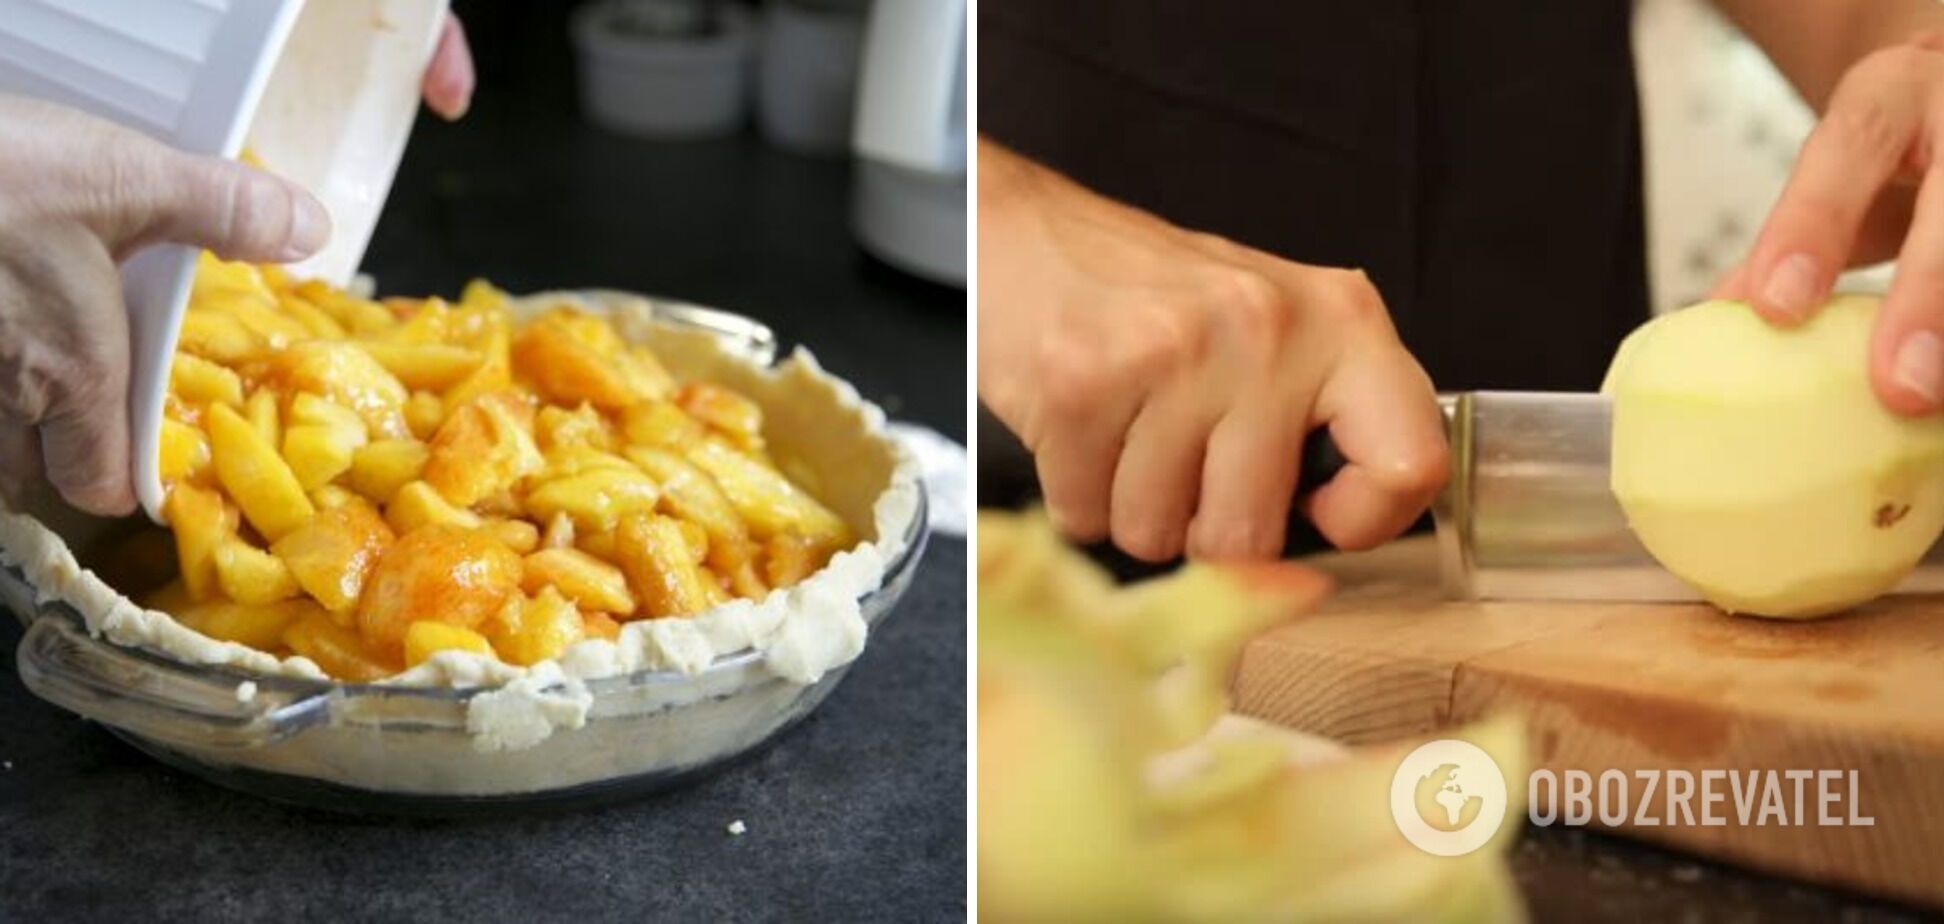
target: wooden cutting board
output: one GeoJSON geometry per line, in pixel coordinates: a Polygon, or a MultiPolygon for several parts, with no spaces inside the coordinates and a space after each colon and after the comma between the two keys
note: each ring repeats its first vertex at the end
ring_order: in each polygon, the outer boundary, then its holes
{"type": "Polygon", "coordinates": [[[1449,602],[1439,596],[1434,548],[1428,538],[1401,541],[1372,552],[1323,556],[1312,561],[1336,579],[1339,591],[1319,609],[1265,634],[1246,647],[1236,679],[1236,711],[1354,744],[1419,736],[1504,710],[1526,718],[1534,769],[1587,771],[1688,770],[1698,779],[1702,770],[1856,769],[1858,809],[1876,821],[1871,827],[1815,827],[1815,782],[1809,783],[1807,828],[1737,823],[1732,799],[1717,810],[1725,825],[1615,826],[1620,833],[1783,874],[1944,907],[1944,597],[1889,597],[1843,617],[1798,624],[1728,616],[1706,605],[1555,602],[1449,602]]]}

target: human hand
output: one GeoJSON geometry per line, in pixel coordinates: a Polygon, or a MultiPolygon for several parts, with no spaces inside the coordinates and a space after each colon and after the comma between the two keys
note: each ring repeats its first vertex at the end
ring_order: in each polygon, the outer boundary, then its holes
{"type": "Polygon", "coordinates": [[[1432,383],[1399,341],[1377,291],[1361,272],[1300,265],[1211,235],[1194,233],[1105,199],[994,145],[981,143],[979,386],[981,398],[1033,453],[1048,510],[1059,529],[1082,542],[1108,537],[1134,557],[1160,562],[1180,554],[1219,559],[1270,558],[1282,551],[1304,438],[1310,429],[1326,424],[1348,465],[1306,500],[1305,514],[1339,548],[1366,548],[1396,536],[1421,513],[1445,481],[1448,453],[1432,383]]]}
{"type": "Polygon", "coordinates": [[[456,16],[448,13],[432,57],[422,81],[422,94],[427,106],[448,121],[455,121],[463,116],[469,108],[476,81],[474,64],[462,24],[456,16]]]}
{"type": "Polygon", "coordinates": [[[13,496],[42,472],[71,504],[95,514],[122,515],[135,509],[126,403],[130,337],[116,264],[148,243],[173,242],[208,248],[227,258],[285,262],[306,257],[327,241],[331,222],[322,205],[298,186],[237,162],[186,155],[130,129],[60,106],[0,94],[0,489],[13,496]]]}
{"type": "Polygon", "coordinates": [[[1788,184],[1769,215],[1745,263],[1716,290],[1716,297],[1746,299],[1767,319],[1783,326],[1802,322],[1825,301],[1843,268],[1898,258],[1895,278],[1876,324],[1868,358],[1874,391],[1886,408],[1903,415],[1924,415],[1944,409],[1944,153],[1944,33],[1932,32],[1866,56],[1845,73],[1801,151],[1788,184]]]}

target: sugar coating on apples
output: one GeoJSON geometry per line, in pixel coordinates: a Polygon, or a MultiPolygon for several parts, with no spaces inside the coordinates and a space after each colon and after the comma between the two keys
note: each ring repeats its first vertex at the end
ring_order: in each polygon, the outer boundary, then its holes
{"type": "Polygon", "coordinates": [[[1639,540],[1659,562],[1725,611],[1782,618],[1806,618],[1831,614],[1868,601],[1896,586],[1944,531],[1944,418],[1900,418],[1881,406],[1868,379],[1868,346],[1880,299],[1839,295],[1799,327],[1769,325],[1743,302],[1712,301],[1661,316],[1630,334],[1617,352],[1601,390],[1613,400],[1611,487],[1639,540]]]}

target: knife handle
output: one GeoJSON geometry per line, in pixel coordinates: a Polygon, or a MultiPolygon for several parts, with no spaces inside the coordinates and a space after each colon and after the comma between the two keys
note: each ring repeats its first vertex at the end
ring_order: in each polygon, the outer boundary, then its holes
{"type": "MultiPolygon", "coordinates": [[[[1302,514],[1300,501],[1335,477],[1348,464],[1325,427],[1319,427],[1308,434],[1303,445],[1296,495],[1292,502],[1285,534],[1285,545],[1281,558],[1291,558],[1326,548],[1314,528],[1302,514]]],[[[1167,562],[1155,563],[1134,558],[1118,548],[1109,539],[1082,547],[1087,555],[1126,582],[1165,574],[1179,568],[1183,561],[1180,557],[1167,562]]]]}
{"type": "MultiPolygon", "coordinates": [[[[1347,465],[1347,461],[1341,453],[1328,431],[1327,427],[1319,427],[1308,433],[1303,445],[1297,492],[1299,497],[1308,495],[1328,482],[1347,465]]],[[[1300,519],[1300,515],[1292,508],[1292,519],[1300,519]]]]}

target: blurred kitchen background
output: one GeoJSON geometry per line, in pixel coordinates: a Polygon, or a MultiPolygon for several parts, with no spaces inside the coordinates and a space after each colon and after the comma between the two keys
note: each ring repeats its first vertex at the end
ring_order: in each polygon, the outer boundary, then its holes
{"type": "Polygon", "coordinates": [[[470,114],[455,124],[422,114],[364,263],[383,293],[456,293],[469,276],[484,276],[512,291],[581,287],[619,288],[750,314],[774,328],[785,350],[800,343],[892,416],[925,424],[962,443],[965,417],[963,0],[589,0],[454,0],[478,62],[479,85],[470,114]]]}
{"type": "MultiPolygon", "coordinates": [[[[1634,42],[1643,112],[1650,289],[1656,313],[1703,300],[1716,282],[1746,254],[1770,207],[1784,185],[1800,145],[1815,122],[1813,114],[1764,55],[1705,0],[1637,0],[1634,42]]],[[[1882,291],[1890,281],[1888,265],[1850,272],[1839,285],[1851,291],[1882,291]]]]}

